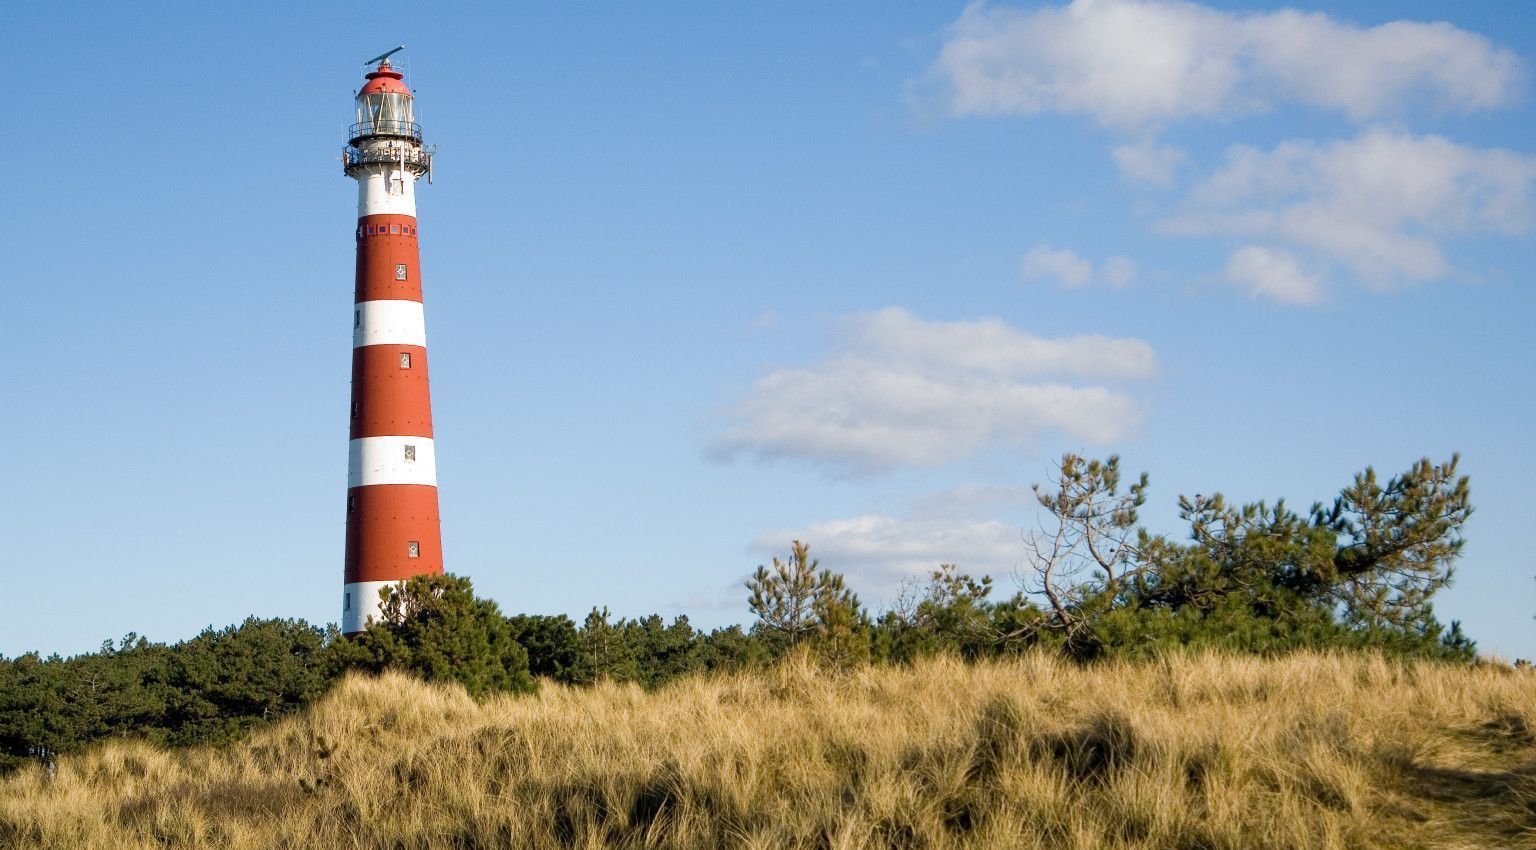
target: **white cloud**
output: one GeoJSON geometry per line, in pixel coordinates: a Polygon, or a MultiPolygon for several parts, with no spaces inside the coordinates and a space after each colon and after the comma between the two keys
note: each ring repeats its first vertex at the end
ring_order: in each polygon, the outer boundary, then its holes
{"type": "Polygon", "coordinates": [[[1022,280],[1033,282],[1054,280],[1063,288],[1080,288],[1088,285],[1097,279],[1116,287],[1124,287],[1135,277],[1136,265],[1126,257],[1115,256],[1106,260],[1096,276],[1092,262],[1067,249],[1055,249],[1045,245],[1037,245],[1025,256],[1020,266],[1020,276],[1022,280]]]}
{"type": "Polygon", "coordinates": [[[1398,113],[1414,96],[1426,97],[1442,109],[1459,112],[1492,109],[1512,102],[1523,86],[1525,71],[1517,55],[1483,37],[1442,22],[1394,21],[1367,29],[1331,20],[1326,14],[1286,10],[1250,18],[1242,29],[1261,81],[1267,78],[1277,91],[1297,100],[1339,110],[1357,121],[1398,113]]]}
{"type": "Polygon", "coordinates": [[[1088,115],[1102,124],[1125,128],[1152,127],[1186,117],[1212,118],[1257,111],[1288,101],[1336,110],[1356,120],[1396,114],[1421,101],[1449,111],[1464,112],[1503,106],[1518,96],[1525,74],[1517,55],[1481,36],[1446,24],[1397,21],[1365,29],[1324,15],[1287,10],[1258,13],[1229,13],[1177,0],[1076,0],[1068,5],[1026,10],[972,3],[951,27],[931,74],[946,86],[950,111],[955,115],[1060,112],[1088,115]]]}
{"type": "Polygon", "coordinates": [[[995,442],[1025,443],[1041,431],[1052,430],[1095,443],[1108,443],[1124,435],[1136,418],[1136,408],[1129,396],[1100,387],[1075,387],[1059,384],[1025,384],[1011,379],[934,375],[853,358],[839,358],[801,369],[780,369],[757,381],[735,411],[735,421],[714,444],[714,454],[726,456],[747,452],[762,457],[796,457],[812,459],[855,472],[880,472],[899,465],[932,466],[956,460],[995,442]]]}
{"type": "Polygon", "coordinates": [[[1070,250],[1059,250],[1040,245],[1032,249],[1025,257],[1021,266],[1020,275],[1025,281],[1046,280],[1057,280],[1062,287],[1071,288],[1086,286],[1092,281],[1093,271],[1091,262],[1080,257],[1070,250]]]}
{"type": "Polygon", "coordinates": [[[1139,143],[1118,146],[1111,153],[1125,179],[1132,182],[1171,188],[1176,182],[1175,172],[1179,166],[1187,160],[1187,156],[1182,150],[1150,141],[1144,141],[1139,143]]]}
{"type": "Polygon", "coordinates": [[[1126,393],[1103,386],[1070,384],[1067,379],[1139,379],[1155,373],[1157,360],[1145,341],[1092,336],[1046,339],[1026,335],[993,318],[969,322],[926,322],[896,307],[852,317],[844,323],[845,342],[833,354],[808,366],[780,368],[758,379],[729,413],[729,425],[710,445],[709,454],[722,459],[743,455],[808,459],[845,472],[872,473],[902,465],[931,466],[953,461],[994,445],[1025,445],[1047,430],[1099,445],[1119,440],[1139,421],[1139,406],[1126,393]]]}
{"type": "Polygon", "coordinates": [[[1367,283],[1380,288],[1406,281],[1427,281],[1445,277],[1451,270],[1440,242],[1450,236],[1474,233],[1525,234],[1536,222],[1536,158],[1512,152],[1466,147],[1436,136],[1414,136],[1371,129],[1352,139],[1325,144],[1303,141],[1284,142],[1269,152],[1242,145],[1231,148],[1223,165],[1192,189],[1177,212],[1160,224],[1165,231],[1186,235],[1229,234],[1275,242],[1345,266],[1367,283]]]}
{"type": "Polygon", "coordinates": [[[1007,579],[1023,560],[1022,524],[992,519],[925,519],[866,513],[852,518],[811,523],[799,529],[776,531],[758,536],[752,547],[766,557],[786,558],[791,540],[800,540],[810,545],[810,554],[825,568],[842,573],[867,604],[893,598],[903,578],[922,578],[942,563],[953,563],[971,576],[991,575],[1007,588],[1007,579]]]}
{"type": "Polygon", "coordinates": [[[1232,282],[1245,287],[1254,298],[1262,297],[1289,304],[1309,304],[1320,299],[1322,280],[1317,276],[1304,273],[1295,257],[1287,252],[1259,246],[1246,246],[1231,254],[1226,270],[1227,278],[1232,282]]]}
{"type": "Polygon", "coordinates": [[[1088,335],[1054,339],[1039,338],[1016,330],[997,318],[950,322],[925,321],[899,308],[889,308],[850,317],[844,324],[848,351],[907,368],[925,368],[937,371],[984,373],[1010,377],[1052,375],[1118,379],[1144,378],[1156,373],[1156,359],[1151,347],[1141,340],[1088,335]]]}

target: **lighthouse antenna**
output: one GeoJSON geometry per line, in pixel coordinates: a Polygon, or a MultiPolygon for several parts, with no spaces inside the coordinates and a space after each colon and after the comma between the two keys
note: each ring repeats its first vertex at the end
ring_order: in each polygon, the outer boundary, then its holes
{"type": "Polygon", "coordinates": [[[384,62],[392,55],[397,52],[404,49],[405,45],[402,44],[374,58],[367,60],[362,64],[366,66],[384,62]]]}

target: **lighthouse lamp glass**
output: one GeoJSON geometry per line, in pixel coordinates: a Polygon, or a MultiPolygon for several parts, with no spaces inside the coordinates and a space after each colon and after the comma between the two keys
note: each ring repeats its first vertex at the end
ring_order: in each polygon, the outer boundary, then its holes
{"type": "Polygon", "coordinates": [[[409,134],[413,120],[412,98],[408,94],[384,92],[378,92],[359,96],[358,101],[358,122],[362,133],[395,134],[409,134]]]}

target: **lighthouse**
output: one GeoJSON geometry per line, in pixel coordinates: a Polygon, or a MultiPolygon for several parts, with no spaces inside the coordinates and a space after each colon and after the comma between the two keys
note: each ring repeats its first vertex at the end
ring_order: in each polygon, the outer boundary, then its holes
{"type": "Polygon", "coordinates": [[[355,299],[351,320],[353,337],[342,632],[357,633],[380,614],[380,588],[418,575],[441,573],[443,569],[415,197],[415,181],[431,172],[432,149],[425,146],[414,113],[413,95],[389,60],[398,48],[366,62],[366,81],[356,95],[356,112],[343,153],[344,173],[358,182],[355,299]]]}

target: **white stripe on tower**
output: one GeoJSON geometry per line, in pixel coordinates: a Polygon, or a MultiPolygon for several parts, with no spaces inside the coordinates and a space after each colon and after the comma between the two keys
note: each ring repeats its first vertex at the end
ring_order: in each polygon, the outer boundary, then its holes
{"type": "Polygon", "coordinates": [[[425,333],[424,310],[422,302],[403,300],[374,300],[356,304],[354,308],[354,328],[353,347],[384,344],[407,345],[425,347],[426,343],[425,333]]]}
{"type": "Polygon", "coordinates": [[[379,590],[385,586],[400,583],[392,581],[363,581],[344,584],[342,623],[341,629],[344,634],[351,634],[365,630],[369,618],[378,619],[382,605],[379,595],[379,590]]]}
{"type": "Polygon", "coordinates": [[[349,465],[348,488],[385,484],[404,484],[436,486],[435,448],[433,438],[412,436],[378,436],[354,439],[349,442],[349,465]]]}
{"type": "Polygon", "coordinates": [[[358,216],[362,217],[382,214],[416,216],[414,185],[415,177],[394,168],[384,172],[377,172],[358,176],[359,189],[358,216]]]}

